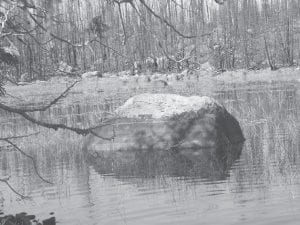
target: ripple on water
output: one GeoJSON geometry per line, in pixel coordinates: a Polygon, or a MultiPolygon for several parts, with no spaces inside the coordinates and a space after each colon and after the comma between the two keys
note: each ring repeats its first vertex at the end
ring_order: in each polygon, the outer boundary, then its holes
{"type": "MultiPolygon", "coordinates": [[[[53,186],[43,183],[36,175],[31,161],[11,149],[6,151],[5,146],[0,148],[0,177],[11,175],[9,182],[19,193],[32,196],[32,200],[22,200],[10,190],[4,183],[0,183],[0,208],[6,213],[14,213],[25,211],[42,219],[49,217],[49,212],[54,212],[59,223],[68,225],[81,224],[137,224],[240,224],[297,224],[300,219],[300,171],[299,104],[298,87],[294,84],[258,84],[244,86],[229,86],[213,94],[233,114],[238,118],[244,131],[246,139],[241,156],[222,176],[203,177],[200,168],[187,165],[185,173],[178,173],[183,168],[176,168],[176,174],[171,171],[155,170],[155,167],[147,167],[150,171],[130,173],[130,171],[107,171],[103,173],[87,163],[81,153],[81,137],[64,132],[54,132],[41,129],[10,115],[2,114],[0,135],[12,135],[28,132],[42,131],[41,135],[17,142],[23,149],[37,158],[39,171],[43,177],[54,182],[53,186]]],[[[101,121],[100,115],[105,110],[112,111],[132,94],[119,94],[115,103],[112,99],[96,99],[83,105],[79,103],[69,106],[60,105],[52,111],[38,116],[45,118],[49,116],[72,125],[85,126],[101,121]]],[[[199,94],[205,91],[194,89],[192,93],[199,94]]],[[[215,173],[205,173],[210,175],[215,173]]]]}

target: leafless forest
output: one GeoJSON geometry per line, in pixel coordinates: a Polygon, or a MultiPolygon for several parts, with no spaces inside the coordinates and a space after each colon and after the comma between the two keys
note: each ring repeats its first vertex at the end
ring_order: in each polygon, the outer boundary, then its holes
{"type": "Polygon", "coordinates": [[[0,39],[1,79],[7,78],[17,82],[23,74],[27,80],[45,79],[61,72],[74,75],[80,71],[97,70],[104,72],[120,71],[131,69],[136,61],[144,65],[149,57],[156,60],[158,64],[164,64],[157,68],[162,72],[173,70],[194,69],[208,61],[217,69],[221,71],[239,68],[256,69],[269,66],[274,69],[280,66],[291,66],[299,61],[300,53],[299,39],[300,31],[300,2],[296,0],[215,0],[166,0],[162,1],[144,0],[49,0],[45,1],[31,0],[1,0],[1,35],[0,39]]]}

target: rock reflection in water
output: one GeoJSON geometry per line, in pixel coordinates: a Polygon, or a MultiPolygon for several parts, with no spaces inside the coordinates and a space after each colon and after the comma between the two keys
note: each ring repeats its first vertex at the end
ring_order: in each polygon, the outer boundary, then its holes
{"type": "Polygon", "coordinates": [[[204,149],[188,149],[182,150],[178,149],[160,150],[134,150],[120,151],[96,152],[88,155],[88,161],[99,174],[112,174],[117,177],[136,177],[151,178],[163,175],[178,177],[197,177],[212,180],[220,180],[225,179],[231,166],[240,155],[244,144],[235,144],[237,145],[220,146],[220,148],[226,148],[221,150],[208,148],[204,149]],[[227,154],[218,154],[218,152],[224,152],[227,154]]]}

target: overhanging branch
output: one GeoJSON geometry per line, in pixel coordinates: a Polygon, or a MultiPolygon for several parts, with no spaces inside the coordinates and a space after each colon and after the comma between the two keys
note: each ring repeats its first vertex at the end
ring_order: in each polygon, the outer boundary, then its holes
{"type": "Polygon", "coordinates": [[[180,36],[184,38],[190,39],[195,38],[198,36],[192,35],[186,35],[179,31],[174,25],[169,22],[164,18],[160,16],[153,10],[152,9],[144,0],[139,0],[142,5],[155,17],[161,21],[161,22],[165,24],[169,27],[176,33],[180,36]]]}

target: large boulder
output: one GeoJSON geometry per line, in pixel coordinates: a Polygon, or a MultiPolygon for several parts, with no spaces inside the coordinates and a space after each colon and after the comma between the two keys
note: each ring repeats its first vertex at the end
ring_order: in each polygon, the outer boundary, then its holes
{"type": "Polygon", "coordinates": [[[90,153],[96,152],[106,155],[112,152],[121,151],[167,150],[174,149],[182,151],[192,148],[197,155],[201,154],[205,151],[213,151],[220,155],[224,155],[225,151],[223,147],[244,142],[244,137],[238,121],[220,104],[215,100],[209,97],[199,97],[197,96],[185,97],[173,94],[141,94],[128,99],[125,104],[117,109],[115,113],[115,119],[108,123],[100,126],[94,129],[92,134],[85,140],[84,149],[90,153]]]}

